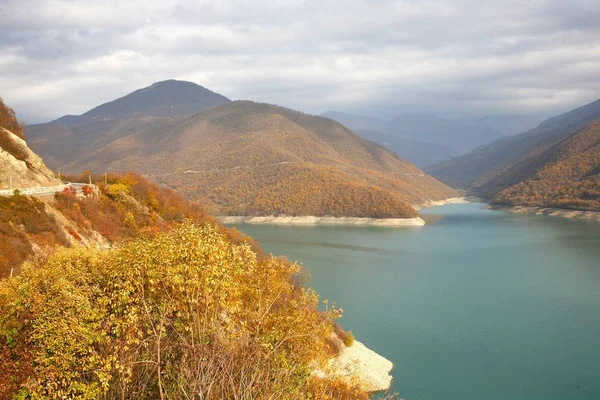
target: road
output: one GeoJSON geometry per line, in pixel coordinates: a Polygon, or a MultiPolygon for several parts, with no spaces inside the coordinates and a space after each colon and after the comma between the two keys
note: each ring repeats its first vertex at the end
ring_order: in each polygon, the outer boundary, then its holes
{"type": "Polygon", "coordinates": [[[22,195],[52,195],[58,192],[62,192],[66,188],[70,186],[74,187],[79,194],[82,190],[83,186],[86,186],[86,184],[80,183],[74,183],[66,182],[61,185],[45,187],[29,188],[18,188],[12,189],[0,190],[0,196],[9,196],[13,195],[15,189],[18,189],[22,195]]]}

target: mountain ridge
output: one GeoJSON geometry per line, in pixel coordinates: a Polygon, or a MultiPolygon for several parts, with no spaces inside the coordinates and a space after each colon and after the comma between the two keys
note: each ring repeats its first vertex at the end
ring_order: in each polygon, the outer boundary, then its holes
{"type": "Polygon", "coordinates": [[[49,166],[56,169],[73,160],[80,154],[134,131],[156,124],[167,125],[174,120],[199,112],[219,104],[230,102],[228,98],[191,82],[171,80],[154,83],[147,87],[137,90],[119,98],[102,104],[80,115],[66,115],[48,123],[29,125],[25,127],[31,148],[37,153],[41,155],[49,166]]]}
{"type": "Polygon", "coordinates": [[[486,183],[501,175],[513,166],[533,155],[540,153],[565,137],[581,129],[594,120],[600,117],[600,99],[590,103],[541,122],[537,127],[517,135],[505,137],[486,145],[481,146],[471,152],[452,159],[426,168],[426,171],[447,184],[464,189],[471,189],[485,195],[485,190],[482,191],[476,188],[486,187],[486,183]]]}
{"type": "Polygon", "coordinates": [[[236,101],[216,106],[199,113],[176,120],[167,126],[145,128],[116,140],[63,167],[67,171],[83,170],[102,171],[106,168],[117,171],[135,170],[180,191],[189,198],[197,198],[212,206],[211,211],[226,215],[267,215],[274,214],[330,216],[381,217],[416,216],[409,204],[457,196],[456,192],[426,175],[422,171],[381,146],[363,139],[339,123],[325,117],[316,116],[273,105],[248,101],[236,101]]]}
{"type": "Polygon", "coordinates": [[[567,136],[538,154],[532,156],[517,164],[503,174],[490,181],[485,188],[495,204],[563,208],[590,211],[600,211],[600,119],[597,119],[578,131],[567,136]]]}

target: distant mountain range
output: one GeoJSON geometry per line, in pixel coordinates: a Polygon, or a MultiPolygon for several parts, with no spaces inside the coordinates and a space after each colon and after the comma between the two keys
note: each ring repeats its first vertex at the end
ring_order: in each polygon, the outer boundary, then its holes
{"type": "Polygon", "coordinates": [[[318,215],[369,217],[412,217],[417,214],[409,204],[457,196],[457,192],[429,176],[384,148],[361,138],[342,125],[330,119],[306,114],[276,106],[245,101],[232,101],[190,82],[166,81],[159,82],[76,117],[64,117],[50,123],[26,127],[30,145],[52,166],[66,172],[95,171],[134,171],[142,173],[183,193],[189,198],[203,201],[214,213],[234,215],[318,215]]]}
{"type": "Polygon", "coordinates": [[[328,111],[322,115],[344,124],[351,129],[367,138],[387,147],[402,157],[410,160],[419,166],[424,167],[447,160],[504,136],[519,132],[519,128],[527,128],[535,126],[536,121],[535,117],[527,116],[493,116],[477,118],[450,119],[424,114],[405,114],[389,120],[332,111],[328,111]],[[377,135],[373,135],[374,130],[381,133],[377,135]],[[401,140],[395,142],[390,137],[401,140]]]}
{"type": "Polygon", "coordinates": [[[441,163],[426,168],[427,172],[448,184],[452,186],[471,190],[475,193],[487,197],[492,196],[500,190],[516,183],[513,172],[513,168],[532,159],[558,143],[569,135],[578,131],[596,119],[600,118],[600,99],[589,104],[552,118],[546,120],[534,128],[518,135],[508,136],[478,148],[469,153],[441,163]]]}
{"type": "Polygon", "coordinates": [[[361,129],[355,129],[354,132],[368,140],[379,144],[390,150],[404,159],[420,167],[425,167],[429,165],[447,160],[457,156],[458,154],[452,150],[444,146],[434,143],[426,142],[389,135],[377,130],[361,129]]]}

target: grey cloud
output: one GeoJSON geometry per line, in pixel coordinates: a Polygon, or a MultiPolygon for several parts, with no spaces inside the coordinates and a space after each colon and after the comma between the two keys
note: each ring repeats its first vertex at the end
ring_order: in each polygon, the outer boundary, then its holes
{"type": "Polygon", "coordinates": [[[30,122],[46,121],[66,113],[78,113],[158,80],[172,78],[189,79],[232,98],[265,101],[316,113],[331,108],[383,115],[414,111],[461,115],[470,113],[491,114],[522,112],[551,114],[595,100],[600,94],[597,72],[600,68],[600,5],[597,0],[508,0],[500,2],[469,0],[363,0],[274,0],[260,2],[245,0],[178,1],[174,0],[3,0],[0,6],[0,95],[30,122]]]}

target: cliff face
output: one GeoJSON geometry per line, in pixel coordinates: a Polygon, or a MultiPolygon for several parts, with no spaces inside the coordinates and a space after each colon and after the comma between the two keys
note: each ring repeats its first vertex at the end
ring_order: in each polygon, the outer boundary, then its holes
{"type": "Polygon", "coordinates": [[[53,172],[45,165],[41,158],[30,149],[25,141],[10,131],[4,128],[0,128],[0,190],[5,189],[10,189],[12,179],[12,188],[29,188],[36,187],[60,185],[61,181],[55,177],[53,172]]]}

